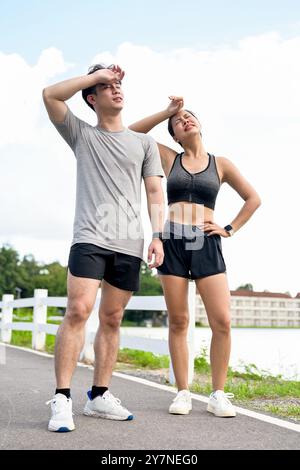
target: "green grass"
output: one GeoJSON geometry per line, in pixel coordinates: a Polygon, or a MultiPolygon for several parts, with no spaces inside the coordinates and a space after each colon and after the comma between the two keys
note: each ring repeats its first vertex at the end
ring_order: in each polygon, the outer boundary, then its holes
{"type": "Polygon", "coordinates": [[[118,357],[118,362],[136,365],[137,366],[151,369],[155,369],[168,368],[169,366],[169,357],[165,355],[156,355],[150,352],[141,351],[132,349],[125,348],[119,350],[118,357]]]}
{"type": "MultiPolygon", "coordinates": [[[[279,417],[288,418],[300,422],[300,382],[291,380],[283,380],[281,375],[274,376],[267,371],[259,370],[255,364],[249,364],[244,366],[244,372],[236,371],[229,367],[228,371],[226,384],[224,390],[234,394],[233,403],[260,411],[271,413],[279,417]]],[[[196,393],[207,395],[211,392],[211,368],[207,357],[207,353],[204,347],[199,356],[195,360],[195,375],[191,390],[196,393]]]]}
{"type": "MultiPolygon", "coordinates": [[[[254,364],[249,364],[244,366],[244,372],[235,371],[229,366],[225,390],[234,393],[236,398],[242,400],[246,400],[253,399],[258,397],[263,398],[270,398],[287,397],[300,398],[300,381],[284,380],[281,375],[274,376],[266,371],[262,371],[254,364]]],[[[194,392],[208,394],[211,390],[211,368],[208,361],[206,348],[203,348],[200,355],[195,360],[195,379],[192,388],[194,392]]]]}
{"type": "Polygon", "coordinates": [[[138,327],[138,323],[134,321],[128,320],[122,320],[121,327],[138,327]]]}
{"type": "Polygon", "coordinates": [[[250,379],[241,381],[235,381],[232,379],[227,380],[226,387],[240,399],[252,399],[257,397],[268,398],[287,397],[300,398],[300,382],[283,380],[272,376],[264,378],[261,382],[254,381],[250,379]]]}
{"type": "Polygon", "coordinates": [[[52,354],[54,353],[55,343],[55,338],[57,338],[53,335],[48,335],[47,333],[46,338],[46,352],[50,353],[48,354],[52,354]]]}
{"type": "MultiPolygon", "coordinates": [[[[224,391],[234,393],[236,399],[241,400],[251,400],[259,398],[263,399],[282,398],[300,398],[300,382],[294,381],[286,381],[271,376],[260,382],[246,378],[228,378],[225,387],[224,391]]],[[[205,381],[206,377],[197,377],[197,375],[191,387],[192,391],[202,394],[209,394],[211,391],[211,384],[210,377],[205,381]]]]}
{"type": "MultiPolygon", "coordinates": [[[[22,331],[13,331],[12,334],[11,344],[23,347],[30,348],[31,350],[32,344],[32,332],[22,331]]],[[[55,353],[54,352],[55,341],[55,337],[56,336],[47,334],[46,337],[46,344],[45,351],[51,354],[55,353]]]]}
{"type": "Polygon", "coordinates": [[[285,406],[273,405],[266,405],[265,410],[277,415],[278,414],[281,416],[290,418],[299,419],[300,415],[300,406],[292,405],[285,406]]]}
{"type": "MultiPolygon", "coordinates": [[[[31,348],[32,344],[32,331],[16,331],[12,331],[12,337],[11,344],[16,345],[23,347],[31,348]]],[[[23,308],[18,310],[18,317],[12,321],[16,322],[33,322],[33,308],[23,308]]],[[[55,335],[46,334],[46,344],[45,351],[51,354],[54,353],[55,339],[55,335]]],[[[56,307],[48,307],[47,312],[47,317],[51,316],[55,316],[59,315],[56,307]]],[[[52,324],[60,324],[60,321],[48,320],[47,323],[52,324]]]]}
{"type": "MultiPolygon", "coordinates": [[[[14,314],[18,316],[21,321],[23,317],[28,317],[32,318],[33,316],[33,308],[27,307],[22,307],[24,308],[20,308],[14,309],[14,314]]],[[[47,307],[47,316],[61,316],[60,309],[56,307],[47,307]]]]}
{"type": "Polygon", "coordinates": [[[30,331],[12,331],[12,335],[11,344],[29,348],[31,348],[32,334],[30,331]]]}
{"type": "MultiPolygon", "coordinates": [[[[152,369],[169,368],[169,357],[166,355],[156,355],[150,352],[136,350],[124,348],[119,350],[118,357],[118,362],[130,364],[137,366],[152,369]]],[[[32,342],[32,333],[24,331],[12,331],[12,337],[11,344],[29,348],[31,348],[32,342]]],[[[47,334],[46,337],[46,344],[45,351],[51,354],[55,353],[54,352],[55,344],[55,336],[47,334]]],[[[48,323],[55,324],[60,322],[52,321],[48,323]]]]}
{"type": "Polygon", "coordinates": [[[202,348],[199,355],[194,359],[194,368],[195,372],[197,372],[201,374],[209,374],[211,369],[206,356],[207,352],[206,348],[202,348]]]}

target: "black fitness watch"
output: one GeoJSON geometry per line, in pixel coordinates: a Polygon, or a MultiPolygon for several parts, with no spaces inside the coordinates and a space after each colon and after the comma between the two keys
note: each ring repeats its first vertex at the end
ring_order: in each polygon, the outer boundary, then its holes
{"type": "Polygon", "coordinates": [[[229,235],[231,238],[234,234],[234,230],[233,227],[229,224],[228,226],[227,224],[224,228],[224,229],[229,235]]]}
{"type": "Polygon", "coordinates": [[[163,241],[163,233],[161,232],[154,232],[152,235],[152,239],[158,238],[159,239],[162,241],[163,241]]]}

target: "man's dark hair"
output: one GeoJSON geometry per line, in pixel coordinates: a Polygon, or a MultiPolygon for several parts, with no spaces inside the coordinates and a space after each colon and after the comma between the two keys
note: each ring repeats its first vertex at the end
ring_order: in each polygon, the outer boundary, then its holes
{"type": "MultiPolygon", "coordinates": [[[[175,134],[173,128],[172,123],[172,119],[175,115],[175,114],[169,118],[168,121],[168,131],[171,136],[174,137],[175,134]]],[[[194,113],[189,110],[185,109],[185,111],[189,113],[199,121],[197,117],[194,113]]],[[[201,137],[202,137],[202,133],[200,132],[201,137]]],[[[181,145],[180,141],[179,144],[181,145]]]]}
{"type": "MultiPolygon", "coordinates": [[[[96,88],[97,84],[93,86],[82,90],[82,97],[88,106],[94,111],[95,111],[94,107],[88,102],[87,97],[88,95],[93,94],[97,94],[97,90],[96,88]]],[[[86,75],[89,75],[97,71],[97,70],[108,69],[112,66],[107,66],[103,64],[96,64],[91,66],[90,66],[88,70],[88,74],[86,75]]]]}

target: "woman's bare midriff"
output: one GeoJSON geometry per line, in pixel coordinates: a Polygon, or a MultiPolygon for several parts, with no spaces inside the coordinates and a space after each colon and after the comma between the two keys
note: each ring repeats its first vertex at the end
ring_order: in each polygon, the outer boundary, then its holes
{"type": "Polygon", "coordinates": [[[206,222],[213,222],[214,211],[200,204],[190,202],[180,201],[169,205],[168,216],[168,220],[181,224],[190,225],[200,225],[206,222]]]}

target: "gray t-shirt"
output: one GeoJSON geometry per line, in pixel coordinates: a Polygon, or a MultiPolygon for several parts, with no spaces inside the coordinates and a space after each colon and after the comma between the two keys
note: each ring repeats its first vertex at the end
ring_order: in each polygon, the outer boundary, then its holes
{"type": "Polygon", "coordinates": [[[147,135],[135,132],[127,128],[118,132],[107,131],[97,126],[94,127],[75,116],[69,108],[63,123],[52,122],[58,131],[74,152],[77,162],[76,206],[72,245],[76,243],[91,243],[115,251],[135,256],[143,259],[144,236],[140,211],[141,207],[141,185],[142,177],[157,176],[164,177],[157,145],[153,138],[147,135]]]}

